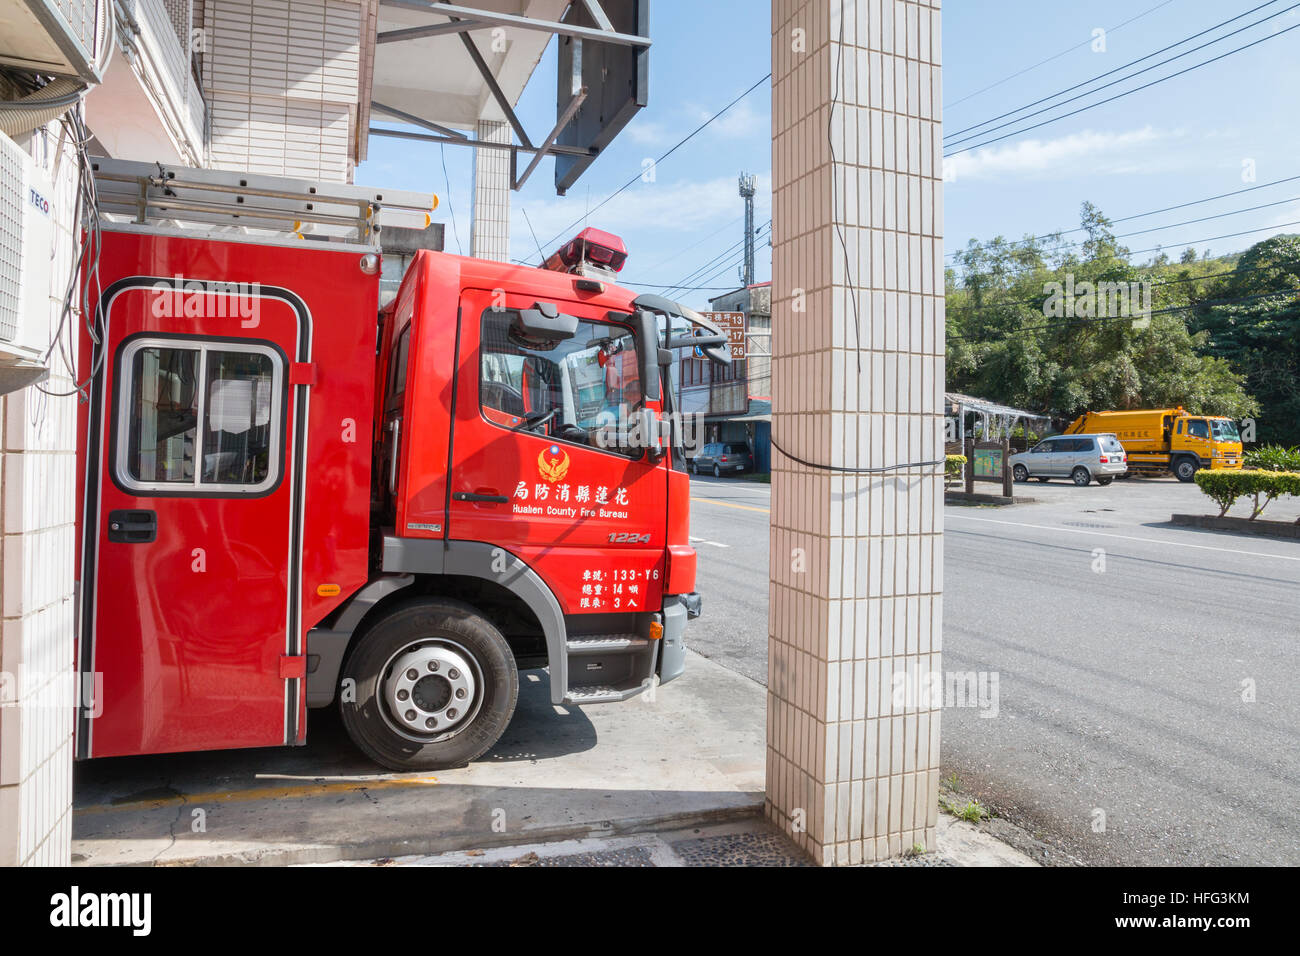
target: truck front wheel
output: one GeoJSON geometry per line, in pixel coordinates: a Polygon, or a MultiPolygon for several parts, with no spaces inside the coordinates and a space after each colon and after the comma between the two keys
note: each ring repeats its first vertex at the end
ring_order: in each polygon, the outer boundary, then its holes
{"type": "Polygon", "coordinates": [[[513,717],[519,690],[517,667],[509,646],[497,628],[470,607],[453,601],[426,599],[401,605],[372,626],[359,641],[345,665],[339,698],[343,722],[354,743],[375,762],[394,771],[435,770],[465,765],[483,754],[497,742],[513,717]]]}
{"type": "Polygon", "coordinates": [[[1173,468],[1175,476],[1182,482],[1191,482],[1195,480],[1196,473],[1200,470],[1200,466],[1199,462],[1192,458],[1184,457],[1177,460],[1173,468]]]}

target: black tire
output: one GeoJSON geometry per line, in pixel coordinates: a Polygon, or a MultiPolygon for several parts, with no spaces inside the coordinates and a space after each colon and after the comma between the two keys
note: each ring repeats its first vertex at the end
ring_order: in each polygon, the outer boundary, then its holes
{"type": "Polygon", "coordinates": [[[1182,457],[1175,462],[1172,469],[1175,475],[1181,482],[1188,483],[1195,481],[1195,475],[1200,469],[1200,464],[1197,460],[1187,457],[1182,457]]]}
{"type": "Polygon", "coordinates": [[[1096,480],[1098,485],[1105,487],[1110,485],[1115,480],[1113,476],[1107,476],[1103,477],[1098,477],[1096,480]]]}
{"type": "Polygon", "coordinates": [[[1071,476],[1072,480],[1076,486],[1082,487],[1086,487],[1090,485],[1092,481],[1092,476],[1086,467],[1079,466],[1072,470],[1071,476]]]}
{"type": "MultiPolygon", "coordinates": [[[[463,766],[489,750],[503,734],[512,719],[518,698],[519,680],[513,653],[498,629],[469,606],[451,600],[423,599],[401,605],[370,627],[349,655],[342,676],[355,682],[355,701],[350,701],[340,692],[340,711],[345,728],[357,747],[378,764],[394,771],[436,770],[463,766]],[[393,662],[408,653],[420,653],[434,647],[450,651],[469,661],[476,670],[475,691],[464,707],[473,711],[443,733],[411,733],[388,709],[382,686],[393,662]]],[[[425,711],[408,711],[417,716],[425,711]]]]}
{"type": "Polygon", "coordinates": [[[713,469],[713,473],[715,478],[722,478],[722,473],[719,465],[715,464],[713,469]]]}
{"type": "Polygon", "coordinates": [[[1013,468],[1013,480],[1018,483],[1023,483],[1027,482],[1030,476],[1026,466],[1022,464],[1016,464],[1013,468]]]}

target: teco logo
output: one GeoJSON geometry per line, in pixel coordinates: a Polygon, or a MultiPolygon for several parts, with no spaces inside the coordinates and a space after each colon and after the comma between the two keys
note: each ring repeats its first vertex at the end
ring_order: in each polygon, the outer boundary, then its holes
{"type": "Polygon", "coordinates": [[[31,204],[39,210],[43,214],[48,216],[50,212],[50,203],[35,188],[29,188],[29,197],[31,204]]]}

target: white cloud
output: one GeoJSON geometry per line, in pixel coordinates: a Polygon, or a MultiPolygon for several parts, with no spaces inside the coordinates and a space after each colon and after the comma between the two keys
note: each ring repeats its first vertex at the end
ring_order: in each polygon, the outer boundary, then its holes
{"type": "Polygon", "coordinates": [[[989,146],[953,156],[945,161],[950,183],[959,185],[963,180],[985,181],[1012,178],[1063,179],[1079,175],[1153,173],[1167,171],[1182,165],[1188,160],[1183,131],[1159,130],[1149,126],[1121,132],[1088,130],[1049,140],[1029,139],[998,146],[989,146]]]}
{"type": "MultiPolygon", "coordinates": [[[[715,135],[733,139],[752,136],[767,132],[770,124],[770,117],[767,113],[760,114],[747,98],[737,104],[711,124],[709,131],[715,135]]],[[[691,119],[690,130],[710,119],[717,110],[694,106],[687,111],[691,119]]]]}
{"type": "MultiPolygon", "coordinates": [[[[677,112],[677,120],[672,123],[638,117],[621,135],[632,142],[665,150],[716,114],[716,108],[708,108],[698,105],[688,105],[677,112]]],[[[766,136],[770,125],[768,113],[758,111],[748,100],[742,100],[702,131],[699,135],[726,140],[746,139],[757,136],[766,136]]]]}

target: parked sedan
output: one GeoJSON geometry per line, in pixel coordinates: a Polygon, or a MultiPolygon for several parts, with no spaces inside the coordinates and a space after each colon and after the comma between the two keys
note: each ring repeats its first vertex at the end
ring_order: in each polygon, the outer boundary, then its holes
{"type": "Polygon", "coordinates": [[[725,474],[736,474],[752,470],[754,465],[753,457],[747,445],[743,443],[713,443],[706,445],[694,459],[691,464],[692,473],[696,475],[711,473],[716,477],[721,477],[725,474]]]}
{"type": "Polygon", "coordinates": [[[1070,478],[1077,486],[1086,487],[1095,479],[1099,485],[1108,485],[1128,471],[1127,454],[1115,434],[1095,434],[1082,436],[1061,436],[1045,439],[1029,451],[1013,456],[1010,460],[1015,482],[1026,482],[1032,477],[1043,483],[1053,478],[1070,478]]]}

